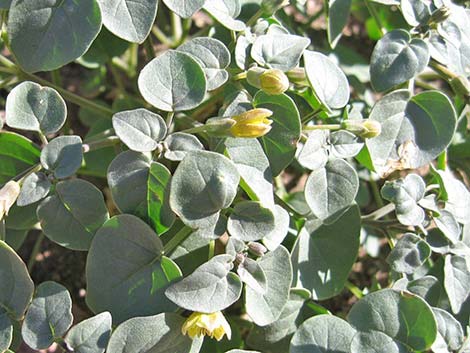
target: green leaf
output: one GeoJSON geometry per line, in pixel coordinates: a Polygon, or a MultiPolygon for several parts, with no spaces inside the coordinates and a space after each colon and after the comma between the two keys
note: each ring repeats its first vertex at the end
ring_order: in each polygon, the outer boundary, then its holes
{"type": "Polygon", "coordinates": [[[197,138],[196,136],[189,134],[180,132],[176,132],[169,135],[165,140],[166,149],[164,153],[164,157],[172,161],[179,161],[183,160],[187,153],[187,152],[191,151],[204,150],[204,146],[202,144],[197,138]]]}
{"type": "Polygon", "coordinates": [[[323,54],[317,52],[306,50],[303,54],[306,74],[308,81],[320,103],[328,109],[337,109],[342,108],[349,102],[350,93],[348,80],[343,72],[332,60],[323,54]]]}
{"type": "Polygon", "coordinates": [[[381,194],[383,198],[394,203],[395,205],[395,209],[399,222],[405,225],[418,226],[422,224],[425,218],[425,211],[417,204],[424,196],[426,189],[426,185],[423,179],[418,174],[409,174],[403,179],[399,179],[392,181],[387,181],[381,189],[381,194]]]}
{"type": "Polygon", "coordinates": [[[40,0],[12,1],[8,18],[8,36],[12,51],[20,65],[26,72],[49,71],[59,68],[78,58],[85,53],[100,31],[101,27],[101,14],[99,6],[96,0],[82,0],[78,2],[71,0],[56,1],[40,0]]]}
{"type": "Polygon", "coordinates": [[[327,28],[328,40],[331,47],[335,48],[338,42],[342,35],[342,32],[347,23],[349,19],[351,8],[352,0],[328,0],[328,13],[327,22],[328,24],[327,28]]]}
{"type": "Polygon", "coordinates": [[[287,234],[288,234],[290,222],[290,215],[285,209],[276,204],[272,210],[274,217],[274,230],[269,233],[264,235],[263,244],[271,251],[275,250],[283,241],[287,234]]]}
{"type": "Polygon", "coordinates": [[[246,283],[249,287],[260,294],[265,294],[267,289],[267,280],[264,271],[261,267],[258,262],[250,258],[247,257],[238,265],[237,272],[242,282],[246,283]]]}
{"type": "Polygon", "coordinates": [[[240,13],[241,9],[241,4],[240,0],[205,0],[203,8],[217,20],[221,24],[228,29],[234,31],[242,31],[246,29],[245,23],[241,21],[236,19],[240,13]]]}
{"type": "Polygon", "coordinates": [[[251,56],[259,65],[274,69],[278,69],[284,71],[289,71],[297,66],[304,51],[310,43],[310,39],[296,35],[286,34],[281,34],[271,35],[267,34],[256,37],[251,49],[251,56]]]}
{"type": "Polygon", "coordinates": [[[158,4],[158,0],[99,0],[104,25],[114,34],[128,41],[136,43],[143,43],[150,32],[156,17],[158,4]]]}
{"type": "Polygon", "coordinates": [[[348,131],[340,130],[341,131],[332,132],[330,135],[329,141],[331,145],[330,152],[334,157],[339,158],[351,158],[356,156],[360,152],[364,145],[362,142],[360,142],[358,137],[352,133],[348,131]]]}
{"type": "Polygon", "coordinates": [[[353,206],[334,223],[330,225],[323,225],[317,220],[312,220],[307,222],[301,232],[293,250],[292,259],[294,270],[294,286],[300,286],[311,291],[314,300],[324,300],[340,293],[344,286],[358,253],[359,248],[360,218],[358,206],[353,206]]]}
{"type": "Polygon", "coordinates": [[[2,269],[0,272],[0,283],[2,283],[2,289],[0,292],[0,304],[3,309],[7,311],[8,315],[15,320],[21,320],[32,298],[34,289],[34,285],[30,277],[25,265],[19,256],[4,242],[0,240],[0,268],[2,269]]]}
{"type": "Polygon", "coordinates": [[[82,141],[79,136],[59,136],[53,140],[47,145],[44,148],[41,153],[41,165],[47,170],[54,172],[55,177],[60,179],[69,177],[74,174],[81,166],[83,158],[82,141]]]}
{"type": "Polygon", "coordinates": [[[252,201],[243,201],[236,204],[228,220],[227,229],[231,236],[235,237],[244,241],[254,241],[262,239],[265,235],[275,230],[275,221],[273,213],[269,208],[264,207],[260,202],[252,201]]]}
{"type": "Polygon", "coordinates": [[[291,342],[289,353],[350,353],[350,344],[356,332],[347,322],[337,317],[329,315],[320,315],[311,318],[305,321],[294,335],[291,342]]]}
{"type": "Polygon", "coordinates": [[[394,339],[379,331],[370,331],[368,332],[359,332],[355,335],[353,340],[351,344],[351,348],[350,353],[412,353],[411,350],[401,343],[394,340],[394,339]]]}
{"type": "Polygon", "coordinates": [[[260,91],[254,96],[253,104],[255,108],[263,108],[271,110],[274,114],[269,118],[273,120],[272,129],[268,134],[261,138],[262,145],[270,163],[271,169],[273,176],[279,175],[281,171],[291,163],[295,156],[296,146],[301,134],[301,125],[299,112],[293,100],[285,94],[281,95],[272,96],[260,91]]]}
{"type": "Polygon", "coordinates": [[[120,112],[114,115],[112,119],[114,129],[118,137],[132,150],[139,152],[147,152],[154,151],[158,146],[160,141],[166,136],[167,130],[165,122],[161,116],[144,109],[133,110],[120,112]]]}
{"type": "Polygon", "coordinates": [[[355,169],[348,163],[341,159],[333,159],[328,162],[325,167],[314,171],[309,176],[305,186],[305,198],[314,215],[325,222],[332,223],[346,211],[353,202],[357,194],[359,186],[359,180],[355,169]]]}
{"type": "Polygon", "coordinates": [[[6,231],[5,237],[5,241],[13,250],[17,251],[21,247],[25,240],[29,232],[29,230],[16,230],[7,228],[6,231]]]}
{"type": "Polygon", "coordinates": [[[225,142],[226,152],[235,165],[242,179],[242,186],[247,193],[249,193],[251,199],[256,201],[259,200],[265,205],[274,205],[272,178],[269,162],[258,140],[252,139],[228,138],[225,142]]]}
{"type": "Polygon", "coordinates": [[[112,318],[109,312],[104,312],[102,313],[82,321],[71,328],[64,339],[71,351],[78,353],[104,353],[106,347],[111,335],[112,318]]]}
{"type": "Polygon", "coordinates": [[[400,0],[400,7],[404,17],[408,24],[413,27],[421,25],[426,25],[429,20],[435,6],[434,3],[428,3],[422,0],[400,0]]]}
{"type": "Polygon", "coordinates": [[[304,304],[311,294],[307,291],[300,289],[291,289],[290,292],[288,301],[282,310],[281,314],[277,320],[271,324],[263,327],[255,326],[250,332],[246,340],[246,341],[249,346],[264,352],[288,352],[291,339],[293,335],[302,322],[306,312],[304,304]]]}
{"type": "Polygon", "coordinates": [[[461,227],[452,213],[446,210],[439,210],[440,214],[439,217],[433,217],[434,221],[439,229],[446,237],[448,239],[453,243],[459,242],[460,235],[462,231],[461,227]]]}
{"type": "Polygon", "coordinates": [[[35,203],[24,207],[20,207],[15,204],[10,210],[8,216],[6,220],[6,227],[10,229],[17,230],[29,230],[35,226],[38,222],[38,218],[36,212],[39,203],[35,203]]]}
{"type": "Polygon", "coordinates": [[[311,170],[316,170],[325,166],[328,160],[328,145],[327,141],[329,137],[329,133],[326,131],[320,130],[316,130],[309,133],[306,142],[298,149],[296,157],[299,163],[305,168],[311,170]]]}
{"type": "Polygon", "coordinates": [[[39,131],[46,135],[55,133],[59,131],[65,122],[67,114],[67,108],[65,102],[56,90],[49,87],[43,87],[36,83],[27,81],[20,84],[13,89],[7,97],[5,110],[7,124],[11,127],[17,129],[33,131],[39,131]]]}
{"type": "Polygon", "coordinates": [[[80,179],[75,179],[61,182],[56,185],[55,194],[49,197],[42,202],[37,209],[37,213],[42,229],[48,238],[57,243],[72,250],[88,250],[96,232],[109,218],[104,198],[100,190],[90,183],[80,179]]]}
{"type": "Polygon", "coordinates": [[[376,91],[382,92],[400,84],[404,83],[423,71],[426,67],[429,61],[430,56],[428,46],[422,39],[416,38],[412,39],[410,33],[404,30],[394,30],[384,35],[379,41],[375,47],[371,57],[370,69],[371,83],[376,91]]]}
{"type": "Polygon", "coordinates": [[[384,289],[367,295],[354,305],[349,313],[348,318],[349,322],[358,330],[363,332],[374,331],[379,331],[396,340],[410,347],[415,350],[423,351],[429,349],[436,337],[437,331],[437,324],[431,309],[429,305],[421,298],[406,292],[398,292],[391,289],[384,289]]]}
{"type": "Polygon", "coordinates": [[[137,217],[129,215],[120,215],[112,218],[96,233],[89,251],[86,268],[87,288],[86,300],[89,307],[96,313],[107,311],[111,312],[114,323],[120,323],[132,317],[152,315],[166,311],[171,311],[176,308],[164,295],[165,290],[171,282],[180,277],[181,273],[177,265],[171,260],[162,255],[163,246],[161,241],[151,228],[137,217]]]}
{"type": "Polygon", "coordinates": [[[10,346],[12,342],[13,336],[13,325],[6,312],[5,313],[2,308],[0,315],[0,351],[3,352],[7,350],[10,346]]]}
{"type": "Polygon", "coordinates": [[[450,314],[446,311],[438,308],[432,308],[438,327],[438,336],[441,336],[436,340],[435,344],[441,340],[444,342],[444,347],[449,350],[453,351],[457,351],[462,345],[464,341],[464,333],[461,324],[450,314]]]}
{"type": "Polygon", "coordinates": [[[396,244],[388,256],[386,260],[393,270],[400,273],[412,274],[428,259],[431,254],[431,248],[427,243],[418,236],[407,232],[396,244]]]}
{"type": "Polygon", "coordinates": [[[0,132],[0,184],[3,184],[38,163],[41,151],[35,144],[28,139],[15,133],[7,132],[0,132]]]}
{"type": "Polygon", "coordinates": [[[287,303],[292,280],[292,266],[289,253],[283,246],[279,246],[276,250],[268,253],[258,260],[260,266],[265,274],[267,282],[267,292],[262,294],[246,285],[245,290],[245,304],[247,313],[258,326],[265,326],[271,324],[277,320],[281,314],[282,310],[287,303]]]}
{"type": "Polygon", "coordinates": [[[170,207],[169,202],[171,175],[170,171],[163,165],[153,161],[150,165],[148,184],[148,193],[147,197],[148,205],[148,216],[151,223],[157,234],[160,235],[166,232],[173,224],[175,220],[175,216],[170,207]]]}
{"type": "Polygon", "coordinates": [[[17,205],[23,207],[32,204],[41,200],[46,197],[49,192],[51,187],[51,183],[47,177],[44,173],[33,173],[24,179],[23,184],[21,187],[21,191],[18,197],[17,201],[17,205]]]}
{"type": "Polygon", "coordinates": [[[147,203],[149,171],[151,160],[149,155],[132,151],[127,151],[118,155],[113,161],[109,167],[107,175],[108,184],[110,188],[113,200],[119,210],[123,213],[127,213],[134,214],[142,218],[146,219],[148,215],[147,203]]]}
{"type": "Polygon", "coordinates": [[[452,255],[447,255],[445,258],[444,273],[444,287],[448,296],[453,313],[458,314],[470,293],[470,272],[466,257],[461,256],[452,255]]]}
{"type": "Polygon", "coordinates": [[[193,152],[188,152],[186,156],[179,165],[175,172],[171,182],[170,205],[172,209],[183,221],[187,225],[193,228],[207,228],[215,224],[218,218],[220,210],[228,207],[235,198],[240,177],[235,166],[229,159],[218,153],[203,151],[197,151],[193,152]],[[192,178],[188,178],[187,175],[192,175],[192,178]]]}
{"type": "Polygon", "coordinates": [[[230,53],[226,46],[220,41],[216,39],[207,37],[196,37],[180,46],[176,49],[191,55],[200,65],[204,71],[207,83],[207,90],[211,91],[223,85],[228,80],[229,76],[228,72],[225,70],[230,63],[231,59],[230,53]]]}
{"type": "Polygon", "coordinates": [[[168,298],[180,307],[192,311],[206,313],[211,313],[222,310],[228,307],[238,300],[241,294],[242,286],[240,279],[235,273],[231,272],[233,257],[225,254],[216,256],[196,269],[193,273],[168,288],[165,293],[168,298]]]}
{"type": "Polygon", "coordinates": [[[181,330],[185,320],[183,317],[173,313],[163,313],[158,315],[145,317],[135,317],[121,324],[113,333],[107,347],[107,352],[118,353],[144,352],[159,353],[198,353],[203,340],[192,340],[187,336],[182,335],[181,330]]]}
{"type": "MultiPolygon", "coordinates": [[[[456,219],[459,223],[466,224],[470,223],[470,193],[465,185],[459,180],[454,177],[450,171],[437,171],[438,174],[441,180],[441,192],[446,196],[442,198],[446,201],[445,206],[445,210],[449,211],[456,219]]],[[[1,139],[0,141],[0,147],[1,145],[1,139]]]]}
{"type": "Polygon", "coordinates": [[[376,171],[380,174],[385,176],[397,169],[418,168],[428,163],[438,156],[450,143],[454,134],[456,126],[456,114],[453,106],[449,98],[439,91],[425,91],[411,98],[408,90],[397,90],[383,97],[374,107],[370,115],[370,119],[380,122],[382,126],[382,134],[372,139],[367,139],[366,143],[376,171]]]}
{"type": "Polygon", "coordinates": [[[200,9],[201,9],[205,2],[205,0],[162,0],[168,8],[179,16],[183,18],[189,18],[200,9]]]}
{"type": "Polygon", "coordinates": [[[170,50],[154,59],[144,67],[139,76],[138,81],[139,90],[146,101],[157,108],[168,112],[189,110],[197,107],[203,100],[206,93],[206,82],[204,71],[195,59],[188,54],[172,50],[170,50]]]}
{"type": "Polygon", "coordinates": [[[24,340],[27,345],[34,349],[47,349],[56,340],[62,337],[70,327],[73,321],[72,310],[72,300],[69,292],[65,287],[55,282],[48,281],[40,284],[37,288],[35,295],[24,320],[21,333],[24,340]]]}

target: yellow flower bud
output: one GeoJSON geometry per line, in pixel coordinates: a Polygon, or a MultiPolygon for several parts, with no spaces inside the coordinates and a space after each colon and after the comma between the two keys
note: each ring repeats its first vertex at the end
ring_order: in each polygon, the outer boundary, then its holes
{"type": "Polygon", "coordinates": [[[268,94],[273,95],[278,95],[284,93],[289,87],[289,79],[283,71],[276,69],[270,69],[261,74],[259,78],[260,82],[260,86],[262,90],[268,94]]]}
{"type": "Polygon", "coordinates": [[[372,138],[380,135],[381,131],[381,126],[380,122],[374,120],[368,119],[363,120],[347,120],[342,123],[341,127],[363,138],[372,138]]]}
{"type": "Polygon", "coordinates": [[[230,132],[233,137],[255,138],[263,136],[267,134],[271,129],[272,120],[266,119],[274,114],[270,110],[261,108],[256,108],[258,109],[253,109],[239,115],[231,117],[236,123],[230,128],[230,132]]]}
{"type": "Polygon", "coordinates": [[[215,339],[219,342],[226,334],[228,339],[231,339],[231,329],[229,324],[222,313],[218,312],[209,314],[194,312],[185,322],[182,327],[182,335],[189,335],[193,339],[197,337],[208,336],[215,339]]]}
{"type": "Polygon", "coordinates": [[[16,201],[19,195],[20,191],[20,184],[15,181],[11,181],[7,182],[1,190],[0,188],[0,219],[1,221],[6,214],[7,216],[10,209],[16,201]]]}

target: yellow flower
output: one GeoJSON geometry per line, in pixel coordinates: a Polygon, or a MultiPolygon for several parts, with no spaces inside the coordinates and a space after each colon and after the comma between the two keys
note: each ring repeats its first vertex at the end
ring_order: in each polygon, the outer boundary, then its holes
{"type": "Polygon", "coordinates": [[[185,322],[182,327],[182,335],[189,335],[193,339],[196,337],[209,336],[216,339],[218,341],[220,341],[226,333],[228,339],[231,339],[231,329],[229,324],[221,312],[218,312],[209,314],[194,312],[185,322]]]}
{"type": "Polygon", "coordinates": [[[20,191],[20,184],[15,181],[11,181],[7,182],[1,190],[0,188],[0,219],[1,221],[6,214],[7,216],[10,209],[16,201],[19,195],[20,191]]]}
{"type": "Polygon", "coordinates": [[[258,109],[253,109],[239,115],[231,117],[236,123],[230,128],[230,133],[235,137],[255,138],[263,136],[267,134],[271,129],[272,120],[266,119],[273,114],[270,110],[261,108],[256,108],[258,109]]]}
{"type": "Polygon", "coordinates": [[[288,78],[284,72],[280,70],[276,69],[270,69],[261,74],[259,78],[261,89],[268,94],[273,95],[279,95],[285,92],[289,87],[290,83],[288,78]]]}

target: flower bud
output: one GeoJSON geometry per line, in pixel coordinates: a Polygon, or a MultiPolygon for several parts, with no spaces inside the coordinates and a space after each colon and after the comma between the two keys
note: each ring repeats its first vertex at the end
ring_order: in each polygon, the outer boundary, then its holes
{"type": "Polygon", "coordinates": [[[261,244],[257,242],[252,242],[248,243],[248,249],[252,254],[256,256],[261,257],[267,252],[267,248],[261,244]]]}
{"type": "Polygon", "coordinates": [[[255,138],[263,136],[267,134],[271,129],[272,120],[266,119],[274,114],[270,110],[261,108],[256,108],[258,109],[253,109],[239,115],[231,117],[236,123],[230,128],[230,134],[234,137],[255,138]]]}
{"type": "Polygon", "coordinates": [[[289,5],[290,1],[288,0],[263,0],[261,3],[261,8],[264,13],[269,14],[273,14],[278,10],[285,6],[289,5]]]}
{"type": "Polygon", "coordinates": [[[470,84],[467,78],[466,78],[462,76],[459,76],[454,78],[450,81],[450,85],[455,93],[460,96],[467,98],[470,97],[470,84]]]}
{"type": "Polygon", "coordinates": [[[205,125],[204,126],[204,131],[213,136],[218,136],[222,137],[227,136],[227,135],[230,130],[236,123],[236,121],[231,118],[223,118],[218,117],[214,118],[211,118],[207,120],[205,125]]]}
{"type": "Polygon", "coordinates": [[[436,25],[443,22],[449,18],[451,14],[451,9],[447,6],[443,5],[432,13],[428,21],[428,25],[431,26],[436,25]]]}
{"type": "Polygon", "coordinates": [[[290,82],[300,85],[304,86],[308,86],[308,83],[305,71],[305,69],[300,67],[297,67],[286,72],[286,74],[290,82]]]}
{"type": "Polygon", "coordinates": [[[363,120],[347,120],[342,123],[342,127],[348,131],[353,133],[363,138],[373,138],[380,135],[381,131],[381,124],[377,121],[369,119],[363,120]]]}
{"type": "Polygon", "coordinates": [[[272,95],[278,95],[284,93],[289,87],[290,83],[288,78],[284,72],[280,70],[276,69],[265,69],[257,67],[253,67],[248,70],[247,75],[247,81],[249,84],[262,90],[266,93],[272,95]]]}
{"type": "Polygon", "coordinates": [[[6,214],[7,216],[10,209],[16,201],[20,193],[20,186],[18,182],[14,181],[10,181],[6,183],[2,189],[0,189],[0,219],[1,221],[6,214]]]}

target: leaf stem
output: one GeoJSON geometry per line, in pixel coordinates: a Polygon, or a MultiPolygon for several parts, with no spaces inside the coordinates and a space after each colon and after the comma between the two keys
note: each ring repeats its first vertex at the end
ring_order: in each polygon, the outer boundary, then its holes
{"type": "Polygon", "coordinates": [[[193,232],[193,229],[187,226],[185,226],[175,234],[164,246],[163,252],[165,255],[169,255],[180,244],[193,232]]]}
{"type": "Polygon", "coordinates": [[[145,52],[147,57],[148,62],[149,61],[155,58],[155,53],[153,43],[153,41],[151,37],[151,34],[149,34],[145,40],[143,45],[144,45],[145,52]]]}
{"type": "Polygon", "coordinates": [[[183,36],[183,30],[181,18],[175,13],[172,10],[170,16],[172,32],[173,41],[172,46],[175,47],[179,46],[182,42],[183,36]]]}
{"type": "Polygon", "coordinates": [[[395,204],[391,203],[388,204],[369,214],[361,217],[362,221],[369,221],[367,220],[375,221],[387,215],[395,210],[395,204]]]}
{"type": "Polygon", "coordinates": [[[41,245],[45,235],[44,234],[43,232],[40,232],[36,240],[27,263],[28,272],[32,273],[31,272],[33,268],[36,261],[36,258],[38,254],[41,249],[41,245]]]}
{"type": "Polygon", "coordinates": [[[110,136],[103,139],[102,139],[91,141],[85,144],[83,144],[83,149],[85,154],[86,153],[103,148],[114,146],[120,143],[121,140],[116,136],[110,136]]]}
{"type": "Polygon", "coordinates": [[[258,19],[264,14],[263,10],[261,8],[246,22],[246,26],[249,27],[250,27],[255,24],[258,19]]]}
{"type": "Polygon", "coordinates": [[[320,124],[322,125],[304,126],[303,129],[305,131],[324,130],[338,130],[342,128],[341,124],[320,124]]]}
{"type": "Polygon", "coordinates": [[[174,112],[168,112],[166,120],[166,124],[169,131],[170,131],[171,127],[173,123],[173,119],[175,114],[174,112]]]}
{"type": "Polygon", "coordinates": [[[152,32],[161,43],[165,45],[170,46],[172,45],[172,41],[155,25],[152,29],[152,32]]]}
{"type": "Polygon", "coordinates": [[[346,281],[345,286],[356,298],[360,299],[364,296],[361,290],[356,286],[350,282],[348,281],[346,281]]]}

